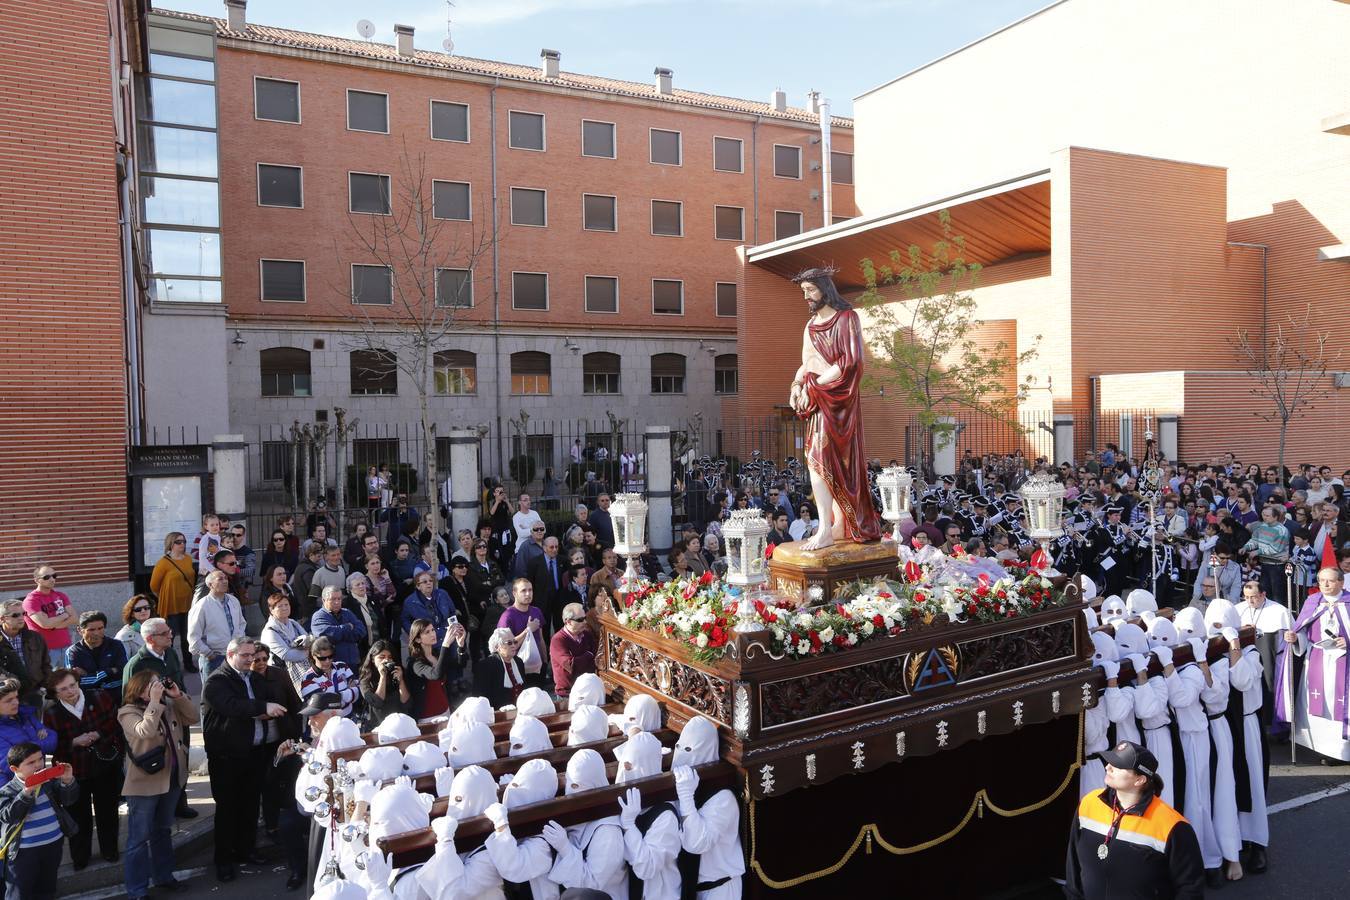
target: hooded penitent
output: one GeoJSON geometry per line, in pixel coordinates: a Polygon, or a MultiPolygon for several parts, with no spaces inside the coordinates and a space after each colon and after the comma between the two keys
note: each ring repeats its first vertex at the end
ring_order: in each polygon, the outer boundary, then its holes
{"type": "Polygon", "coordinates": [[[673,752],[672,766],[696,766],[716,761],[719,757],[719,742],[716,726],[705,717],[697,716],[690,719],[681,732],[673,752]]]}
{"type": "Polygon", "coordinates": [[[614,749],[614,755],[619,764],[615,779],[616,785],[662,773],[662,746],[655,736],[646,732],[636,732],[625,743],[614,749]]]}
{"type": "Polygon", "coordinates": [[[473,765],[459,771],[454,778],[448,798],[448,813],[461,820],[480,815],[488,806],[497,801],[497,783],[486,769],[473,765]]]}
{"type": "Polygon", "coordinates": [[[394,713],[385,718],[374,731],[378,738],[380,744],[388,744],[419,736],[420,730],[415,720],[411,717],[402,713],[394,713]]]}
{"type": "Polygon", "coordinates": [[[538,719],[531,716],[517,715],[510,732],[509,756],[514,757],[527,755],[552,749],[552,745],[547,727],[538,719]]]}
{"type": "Polygon", "coordinates": [[[372,844],[379,838],[426,828],[430,821],[430,810],[435,799],[428,794],[419,793],[407,779],[399,779],[396,783],[381,788],[370,803],[370,837],[372,844]]]}
{"type": "Polygon", "coordinates": [[[599,706],[583,706],[574,711],[568,730],[568,746],[575,746],[605,739],[608,735],[610,726],[609,719],[599,706]]]}
{"type": "Polygon", "coordinates": [[[451,765],[458,769],[467,766],[495,759],[494,738],[489,727],[481,722],[464,723],[457,722],[450,733],[447,747],[446,732],[442,731],[439,736],[451,765]]]}
{"type": "Polygon", "coordinates": [[[609,786],[604,760],[597,751],[590,749],[583,749],[574,753],[567,763],[564,793],[569,796],[578,792],[609,786]]]}
{"type": "Polygon", "coordinates": [[[583,673],[572,683],[568,698],[568,711],[575,711],[582,706],[600,706],[604,704],[605,698],[604,686],[602,681],[595,673],[583,673]]]}
{"type": "Polygon", "coordinates": [[[517,699],[516,704],[518,714],[527,715],[536,717],[553,714],[557,711],[554,701],[541,689],[537,687],[530,687],[523,690],[517,699]]]}
{"type": "Polygon", "coordinates": [[[535,759],[524,763],[504,790],[502,802],[508,810],[550,799],[556,796],[558,787],[557,772],[547,760],[535,759]]]}

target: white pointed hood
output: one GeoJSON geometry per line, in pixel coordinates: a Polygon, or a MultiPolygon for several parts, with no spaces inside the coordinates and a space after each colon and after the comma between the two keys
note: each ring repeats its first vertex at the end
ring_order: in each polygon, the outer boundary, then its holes
{"type": "Polygon", "coordinates": [[[1127,622],[1117,626],[1115,632],[1115,643],[1120,657],[1136,654],[1148,655],[1151,649],[1147,636],[1141,627],[1136,624],[1127,622]]]}
{"type": "Polygon", "coordinates": [[[1177,611],[1173,620],[1179,636],[1184,639],[1204,636],[1206,632],[1205,614],[1195,607],[1189,606],[1177,611]]]}
{"type": "Polygon", "coordinates": [[[516,701],[516,707],[519,714],[537,717],[553,714],[557,711],[556,705],[546,692],[536,686],[523,689],[516,701]]]}
{"type": "Polygon", "coordinates": [[[370,836],[372,844],[377,839],[391,835],[427,828],[430,822],[430,809],[434,799],[428,794],[419,793],[411,784],[401,781],[381,788],[370,803],[370,836]]]}
{"type": "Polygon", "coordinates": [[[425,740],[416,742],[407,748],[404,752],[403,772],[411,777],[415,777],[433,772],[446,765],[446,757],[444,752],[437,746],[425,740]]]}
{"type": "Polygon", "coordinates": [[[1176,627],[1169,620],[1156,616],[1149,624],[1149,642],[1151,647],[1163,646],[1174,647],[1178,645],[1179,639],[1176,627]]]}
{"type": "Polygon", "coordinates": [[[491,774],[480,766],[472,765],[457,772],[453,781],[448,799],[449,812],[461,820],[482,814],[485,809],[497,800],[497,784],[491,774]]]}
{"type": "Polygon", "coordinates": [[[448,760],[456,769],[495,759],[494,737],[489,727],[481,722],[474,722],[467,724],[458,721],[449,737],[449,745],[446,749],[448,760]]]}
{"type": "Polygon", "coordinates": [[[636,732],[625,743],[614,749],[614,755],[619,764],[614,783],[619,784],[659,774],[662,770],[662,747],[659,740],[652,734],[645,732],[636,732]]]}
{"type": "Polygon", "coordinates": [[[1207,626],[1207,630],[1201,634],[1211,637],[1218,636],[1224,627],[1230,627],[1240,631],[1241,625],[1241,617],[1235,605],[1227,599],[1218,598],[1211,602],[1204,615],[1204,620],[1207,626]]]}
{"type": "Polygon", "coordinates": [[[568,731],[568,746],[572,746],[602,740],[608,737],[610,725],[608,717],[599,706],[583,706],[573,712],[568,731]]]}
{"type": "Polygon", "coordinates": [[[567,707],[569,711],[574,711],[583,706],[602,706],[605,701],[605,693],[603,681],[595,673],[584,673],[575,680],[570,689],[567,707]]]}
{"type": "Polygon", "coordinates": [[[688,721],[681,732],[673,752],[672,766],[696,766],[715,761],[719,758],[719,740],[716,726],[704,716],[695,716],[688,721]]]}
{"type": "Polygon", "coordinates": [[[510,732],[509,756],[514,757],[532,754],[549,750],[553,747],[547,727],[539,719],[525,715],[517,715],[510,732]]]}
{"type": "Polygon", "coordinates": [[[395,713],[388,716],[374,731],[378,738],[380,744],[388,744],[403,740],[414,738],[419,736],[421,732],[416,722],[412,717],[402,713],[395,713]]]}
{"type": "Polygon", "coordinates": [[[388,780],[403,774],[403,755],[398,748],[390,746],[381,746],[368,749],[361,756],[359,760],[359,767],[362,777],[378,782],[388,780]]]}
{"type": "Polygon", "coordinates": [[[1115,639],[1103,632],[1093,632],[1091,637],[1094,648],[1093,663],[1098,664],[1105,660],[1115,660],[1119,657],[1115,639]]]}
{"type": "Polygon", "coordinates": [[[1138,615],[1147,609],[1156,612],[1158,608],[1156,600],[1152,593],[1143,589],[1134,589],[1127,595],[1125,603],[1129,612],[1134,615],[1138,615]]]}
{"type": "Polygon", "coordinates": [[[638,731],[651,732],[661,728],[661,710],[655,699],[649,695],[639,693],[630,698],[625,705],[623,712],[616,723],[624,735],[630,735],[638,731]]]}
{"type": "Polygon", "coordinates": [[[495,714],[487,697],[473,696],[465,699],[456,709],[452,715],[452,720],[457,720],[463,722],[480,722],[490,726],[495,720],[495,714]]]}
{"type": "Polygon", "coordinates": [[[549,762],[541,759],[534,759],[526,762],[516,773],[504,790],[502,802],[508,810],[550,799],[557,795],[558,785],[557,772],[549,762]]]}
{"type": "Polygon", "coordinates": [[[318,749],[325,752],[336,752],[366,746],[357,725],[349,719],[339,716],[334,716],[327,721],[319,737],[318,744],[318,749]]]}
{"type": "Polygon", "coordinates": [[[609,786],[605,764],[600,754],[593,749],[583,749],[574,753],[567,763],[565,785],[565,794],[569,795],[582,791],[591,790],[609,786]]]}

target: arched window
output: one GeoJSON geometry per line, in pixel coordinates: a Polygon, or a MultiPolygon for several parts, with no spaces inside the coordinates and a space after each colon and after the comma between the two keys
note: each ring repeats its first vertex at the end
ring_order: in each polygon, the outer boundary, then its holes
{"type": "Polygon", "coordinates": [[[261,397],[307,397],[311,395],[310,353],[302,349],[290,347],[277,347],[262,350],[260,354],[261,397]]]}
{"type": "Polygon", "coordinates": [[[544,395],[551,394],[551,358],[548,353],[536,351],[523,351],[511,354],[511,394],[516,395],[544,395]]]}
{"type": "Polygon", "coordinates": [[[390,351],[379,349],[353,350],[350,355],[350,382],[352,395],[397,395],[397,356],[390,351]]]}
{"type": "Polygon", "coordinates": [[[620,394],[620,357],[616,354],[605,352],[594,352],[583,355],[583,394],[620,394]]]}
{"type": "Polygon", "coordinates": [[[476,354],[462,350],[444,350],[435,352],[433,359],[435,392],[439,395],[469,395],[476,394],[476,354]]]}
{"type": "Polygon", "coordinates": [[[651,359],[651,389],[653,394],[679,394],[685,391],[686,358],[681,354],[666,353],[653,355],[651,359]]]}
{"type": "Polygon", "coordinates": [[[715,357],[714,382],[715,394],[738,394],[738,358],[736,354],[722,354],[715,357]]]}

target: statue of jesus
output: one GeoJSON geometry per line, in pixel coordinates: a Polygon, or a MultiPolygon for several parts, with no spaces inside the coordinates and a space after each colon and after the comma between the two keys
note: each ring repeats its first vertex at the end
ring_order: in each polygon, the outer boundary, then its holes
{"type": "Polygon", "coordinates": [[[808,550],[824,548],[838,541],[868,542],[880,539],[880,522],[868,484],[864,449],[860,395],[864,352],[861,325],[857,312],[841,298],[833,281],[834,268],[814,268],[803,271],[792,280],[800,285],[811,316],[804,330],[801,365],[793,379],[788,402],[799,417],[807,420],[806,459],[820,523],[817,533],[802,545],[808,550]]]}

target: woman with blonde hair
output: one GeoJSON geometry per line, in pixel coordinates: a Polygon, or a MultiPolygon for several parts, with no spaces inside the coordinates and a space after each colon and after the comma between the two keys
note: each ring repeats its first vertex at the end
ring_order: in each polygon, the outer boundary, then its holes
{"type": "Polygon", "coordinates": [[[180,656],[183,660],[186,671],[196,671],[187,641],[188,628],[187,617],[196,585],[196,572],[191,555],[187,551],[186,538],[183,533],[175,531],[166,534],[163,555],[155,564],[150,580],[150,589],[157,598],[157,615],[167,620],[174,633],[178,635],[181,642],[180,656]]]}

